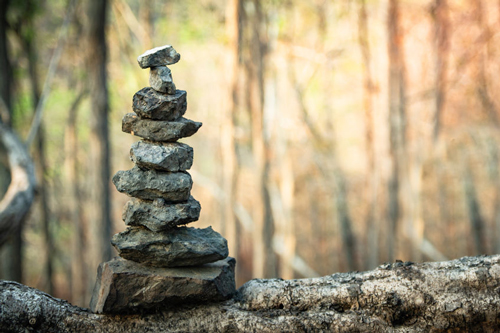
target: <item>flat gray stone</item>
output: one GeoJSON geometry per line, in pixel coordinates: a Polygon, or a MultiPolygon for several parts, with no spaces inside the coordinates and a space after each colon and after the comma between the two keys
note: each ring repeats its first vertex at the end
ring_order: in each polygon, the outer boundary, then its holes
{"type": "Polygon", "coordinates": [[[172,172],[183,171],[190,169],[193,162],[193,148],[186,144],[177,142],[167,143],[159,143],[143,141],[138,141],[131,145],[130,155],[133,162],[142,169],[153,169],[172,172]]]}
{"type": "Polygon", "coordinates": [[[180,202],[188,200],[192,186],[192,180],[190,175],[186,172],[161,172],[153,170],[143,170],[136,166],[131,169],[126,171],[118,171],[113,177],[112,181],[119,192],[125,193],[130,196],[146,200],[153,200],[161,198],[168,202],[180,202]]]}
{"type": "Polygon", "coordinates": [[[148,267],[120,258],[115,259],[100,264],[90,306],[91,311],[95,313],[114,313],[118,314],[140,312],[156,311],[171,308],[179,304],[194,304],[223,301],[231,298],[236,293],[234,275],[235,261],[232,257],[209,264],[193,267],[171,268],[160,268],[148,267]]]}
{"type": "Polygon", "coordinates": [[[150,72],[149,83],[153,89],[159,92],[170,94],[175,94],[176,90],[176,87],[174,83],[172,78],[171,71],[168,67],[164,66],[160,66],[158,67],[151,67],[150,72]]]}
{"type": "Polygon", "coordinates": [[[177,90],[174,95],[170,95],[158,92],[150,87],[146,87],[134,94],[133,101],[133,110],[140,118],[158,120],[175,121],[181,118],[184,114],[187,108],[186,92],[181,90],[177,90]]]}
{"type": "Polygon", "coordinates": [[[153,201],[145,201],[134,198],[126,203],[124,207],[122,217],[125,223],[130,226],[143,226],[155,232],[166,230],[181,225],[196,221],[199,219],[201,207],[200,203],[191,196],[188,201],[184,203],[170,204],[165,203],[161,198],[153,201]]]}
{"type": "Polygon", "coordinates": [[[194,266],[217,261],[226,258],[228,255],[227,241],[218,233],[210,227],[203,229],[184,227],[177,227],[168,231],[158,232],[153,232],[146,228],[138,227],[130,227],[124,231],[113,236],[111,242],[118,252],[120,256],[126,259],[141,263],[148,266],[164,267],[194,266]]]}
{"type": "Polygon", "coordinates": [[[170,45],[164,45],[166,46],[157,47],[153,49],[147,51],[138,57],[137,60],[140,67],[143,68],[163,66],[171,65],[177,63],[180,59],[180,54],[170,45]]]}
{"type": "Polygon", "coordinates": [[[174,142],[182,138],[191,136],[197,132],[202,125],[202,123],[183,118],[176,121],[158,121],[146,119],[141,119],[134,113],[127,113],[122,120],[122,131],[134,135],[156,142],[174,142]]]}

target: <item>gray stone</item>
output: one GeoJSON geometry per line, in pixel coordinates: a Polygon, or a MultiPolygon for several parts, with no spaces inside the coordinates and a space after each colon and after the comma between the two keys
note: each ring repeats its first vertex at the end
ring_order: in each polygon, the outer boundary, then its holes
{"type": "Polygon", "coordinates": [[[175,121],[181,118],[184,114],[187,108],[186,96],[186,92],[181,90],[177,90],[174,95],[169,95],[158,92],[150,87],[146,87],[134,94],[133,101],[133,110],[140,118],[145,119],[175,121]]]}
{"type": "Polygon", "coordinates": [[[192,184],[191,176],[186,172],[160,172],[153,170],[143,170],[136,166],[131,169],[126,171],[119,171],[114,175],[112,180],[117,190],[130,196],[146,200],[152,200],[161,198],[168,202],[179,202],[188,200],[192,184]]]}
{"type": "Polygon", "coordinates": [[[157,91],[169,94],[175,94],[176,90],[176,87],[173,81],[170,69],[165,66],[161,66],[157,67],[151,67],[150,72],[149,82],[152,88],[157,91]]]}
{"type": "Polygon", "coordinates": [[[213,263],[195,267],[169,268],[160,268],[148,267],[120,258],[115,259],[100,264],[90,306],[91,311],[95,313],[119,313],[117,314],[153,311],[168,309],[180,304],[192,304],[223,301],[231,298],[235,293],[234,269],[236,261],[232,258],[227,258],[213,263]]]}
{"type": "Polygon", "coordinates": [[[146,201],[135,199],[128,201],[124,207],[122,217],[126,224],[130,226],[143,226],[151,230],[156,232],[173,228],[179,225],[190,223],[198,220],[200,213],[201,207],[200,203],[191,196],[186,203],[167,204],[158,199],[154,201],[146,201]]]}
{"type": "Polygon", "coordinates": [[[130,155],[133,162],[138,166],[144,169],[153,169],[173,172],[189,170],[192,165],[193,161],[193,149],[189,145],[177,142],[169,143],[158,143],[143,141],[138,141],[131,145],[130,155]]]}
{"type": "Polygon", "coordinates": [[[141,119],[134,113],[127,113],[122,120],[122,131],[128,133],[153,141],[160,142],[174,142],[182,138],[191,136],[197,132],[202,125],[202,123],[193,121],[188,119],[182,118],[177,121],[157,121],[146,119],[141,119]]]}
{"type": "Polygon", "coordinates": [[[138,262],[148,266],[163,267],[194,266],[217,261],[226,258],[228,255],[227,241],[218,233],[210,227],[203,229],[184,227],[177,227],[168,231],[158,232],[153,232],[146,228],[138,227],[130,227],[124,231],[114,235],[111,242],[118,252],[120,256],[126,259],[138,262]]]}
{"type": "Polygon", "coordinates": [[[180,59],[180,55],[173,47],[169,45],[158,47],[147,51],[138,57],[137,60],[141,68],[164,66],[171,65],[177,63],[180,59]]]}

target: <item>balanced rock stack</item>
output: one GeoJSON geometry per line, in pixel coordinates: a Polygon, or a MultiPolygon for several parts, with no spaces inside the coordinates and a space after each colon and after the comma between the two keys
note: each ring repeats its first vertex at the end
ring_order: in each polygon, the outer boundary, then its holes
{"type": "Polygon", "coordinates": [[[99,265],[97,279],[90,306],[92,311],[99,313],[126,313],[148,310],[157,310],[173,305],[188,303],[219,301],[230,298],[235,291],[234,273],[235,259],[228,257],[227,241],[210,227],[203,229],[180,226],[198,220],[201,206],[190,194],[192,183],[191,176],[185,171],[191,167],[193,160],[193,148],[176,140],[193,135],[201,127],[201,123],[182,118],[187,109],[186,92],[175,88],[170,69],[165,66],[179,62],[180,56],[170,45],[151,49],[137,58],[141,68],[150,68],[150,87],[144,88],[133,96],[133,113],[125,114],[122,123],[122,131],[144,138],[131,146],[130,155],[135,165],[131,170],[120,171],[112,178],[117,190],[132,197],[123,209],[123,219],[129,227],[124,232],[114,235],[111,242],[121,256],[99,265]]]}

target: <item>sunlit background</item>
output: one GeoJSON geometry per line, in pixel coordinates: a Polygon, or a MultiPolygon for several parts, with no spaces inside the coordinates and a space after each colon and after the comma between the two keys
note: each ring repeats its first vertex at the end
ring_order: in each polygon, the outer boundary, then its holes
{"type": "MultiPolygon", "coordinates": [[[[500,109],[500,56],[500,3],[493,0],[309,0],[182,0],[109,0],[107,10],[107,81],[109,92],[109,132],[111,173],[132,168],[128,149],[138,138],[121,132],[121,117],[132,110],[133,93],[148,85],[149,70],[140,69],[135,58],[150,48],[170,43],[181,55],[180,62],[170,67],[177,89],[187,90],[188,108],[185,117],[204,124],[195,136],[181,140],[194,148],[195,158],[191,173],[194,183],[192,194],[202,205],[200,221],[189,225],[195,227],[211,226],[229,240],[230,255],[237,259],[237,286],[252,278],[300,278],[327,275],[342,271],[371,269],[386,261],[433,261],[500,252],[500,109]]],[[[106,260],[99,251],[100,230],[104,230],[92,197],[96,164],[90,151],[93,126],[86,59],[96,52],[86,44],[87,26],[97,18],[87,15],[91,1],[53,1],[19,0],[3,2],[1,16],[12,74],[10,99],[12,128],[25,141],[34,115],[33,81],[42,92],[51,61],[60,44],[62,52],[43,112],[43,131],[31,150],[37,169],[39,187],[35,202],[21,232],[21,243],[14,237],[1,250],[1,278],[18,280],[79,305],[88,305],[98,263],[106,260]],[[79,236],[84,241],[78,251],[72,245],[79,236]]],[[[126,229],[120,213],[128,198],[110,183],[113,234],[126,229]]],[[[7,161],[3,152],[0,156],[0,190],[5,191],[9,183],[7,161]]],[[[8,115],[2,114],[3,121],[9,123],[8,115]]]]}

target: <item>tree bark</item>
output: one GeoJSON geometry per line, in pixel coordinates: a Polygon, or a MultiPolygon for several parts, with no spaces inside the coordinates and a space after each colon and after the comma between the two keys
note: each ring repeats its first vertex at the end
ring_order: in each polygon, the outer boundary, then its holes
{"type": "Polygon", "coordinates": [[[370,272],[340,273],[325,277],[299,280],[259,279],[249,281],[239,289],[234,298],[226,302],[194,305],[162,310],[152,314],[122,315],[97,315],[39,291],[14,282],[0,281],[0,301],[2,305],[2,315],[0,319],[0,330],[8,332],[23,332],[30,330],[49,332],[63,331],[122,332],[155,331],[184,332],[315,332],[322,331],[345,332],[361,331],[368,332],[407,332],[470,331],[493,332],[500,330],[498,315],[500,311],[500,255],[491,256],[467,257],[447,262],[417,264],[399,262],[383,265],[370,272]]]}
{"type": "Polygon", "coordinates": [[[89,79],[92,113],[90,143],[91,150],[92,180],[92,205],[95,215],[91,222],[91,239],[94,243],[90,244],[90,248],[93,252],[91,256],[91,264],[95,267],[102,261],[110,260],[112,253],[110,242],[111,236],[111,209],[109,181],[110,177],[110,153],[108,119],[109,110],[106,67],[107,59],[107,48],[105,31],[107,19],[107,0],[89,2],[88,11],[89,24],[88,39],[88,60],[89,79]]]}
{"type": "Polygon", "coordinates": [[[402,222],[404,221],[409,224],[405,216],[408,212],[405,206],[408,202],[406,197],[409,193],[409,188],[407,165],[406,138],[406,86],[404,57],[403,46],[404,39],[403,32],[400,26],[400,19],[399,0],[390,0],[388,14],[388,43],[389,65],[389,115],[390,137],[390,156],[392,167],[390,178],[388,184],[388,194],[389,198],[388,207],[388,220],[389,224],[387,233],[388,257],[390,261],[394,260],[395,256],[399,255],[396,242],[403,228],[402,222]]]}
{"type": "Polygon", "coordinates": [[[270,168],[269,157],[270,153],[269,143],[265,132],[264,109],[264,87],[265,65],[267,50],[267,41],[264,33],[266,21],[260,0],[253,0],[248,7],[253,8],[247,14],[249,18],[248,22],[251,26],[251,40],[249,52],[250,59],[247,64],[249,109],[251,113],[252,133],[252,151],[255,163],[255,171],[258,191],[255,196],[254,217],[255,224],[253,260],[253,276],[265,278],[278,276],[277,258],[273,250],[272,241],[274,233],[274,223],[271,210],[268,186],[270,168]]]}
{"type": "Polygon", "coordinates": [[[8,26],[7,17],[7,11],[9,4],[9,0],[0,0],[0,71],[1,75],[0,86],[0,96],[3,100],[5,104],[6,108],[0,108],[0,120],[9,125],[11,122],[11,93],[12,71],[9,59],[9,50],[7,38],[7,30],[8,26]]]}

